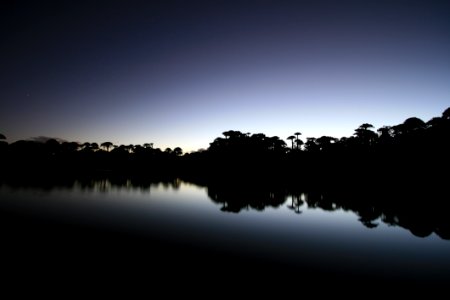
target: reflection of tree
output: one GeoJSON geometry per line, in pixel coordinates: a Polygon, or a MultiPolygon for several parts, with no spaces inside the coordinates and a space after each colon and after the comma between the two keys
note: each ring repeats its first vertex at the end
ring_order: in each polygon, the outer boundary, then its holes
{"type": "Polygon", "coordinates": [[[251,209],[261,211],[268,207],[278,207],[289,200],[287,207],[295,213],[300,214],[305,201],[309,209],[319,209],[331,212],[338,210],[350,211],[356,214],[361,224],[370,229],[379,227],[380,221],[390,226],[399,226],[409,230],[414,235],[420,237],[426,237],[434,232],[443,239],[450,239],[450,214],[446,213],[445,205],[437,201],[432,202],[437,206],[423,207],[417,204],[424,202],[420,198],[412,195],[384,194],[375,197],[370,193],[365,194],[352,192],[346,193],[341,192],[325,193],[315,192],[301,193],[297,191],[291,191],[275,186],[264,188],[239,184],[217,184],[208,185],[208,196],[214,202],[222,205],[221,211],[237,213],[243,210],[251,209]],[[407,198],[408,202],[401,200],[407,198]]]}
{"type": "Polygon", "coordinates": [[[376,208],[368,205],[367,206],[360,208],[360,210],[356,213],[360,216],[359,221],[365,226],[369,228],[374,228],[378,226],[379,224],[375,222],[376,220],[380,218],[381,214],[376,208]]]}
{"type": "Polygon", "coordinates": [[[146,193],[150,193],[150,189],[155,187],[161,185],[168,189],[178,190],[183,183],[184,182],[177,178],[164,178],[132,177],[111,176],[107,177],[84,177],[69,179],[71,178],[62,178],[58,179],[52,178],[42,178],[41,180],[21,178],[20,180],[10,180],[6,181],[8,185],[17,188],[32,187],[38,189],[50,190],[63,188],[66,189],[80,189],[87,192],[97,192],[106,193],[119,190],[136,191],[146,193]]]}
{"type": "Polygon", "coordinates": [[[299,214],[301,213],[300,208],[304,203],[305,202],[301,199],[301,195],[297,194],[293,194],[289,197],[291,197],[291,204],[287,207],[292,210],[296,213],[299,214]]]}
{"type": "Polygon", "coordinates": [[[281,189],[271,190],[261,189],[261,187],[256,187],[252,188],[240,186],[214,185],[208,185],[208,195],[211,200],[216,203],[222,204],[221,211],[237,213],[244,209],[246,210],[253,209],[258,211],[262,211],[267,207],[278,207],[286,201],[286,194],[281,189]]]}

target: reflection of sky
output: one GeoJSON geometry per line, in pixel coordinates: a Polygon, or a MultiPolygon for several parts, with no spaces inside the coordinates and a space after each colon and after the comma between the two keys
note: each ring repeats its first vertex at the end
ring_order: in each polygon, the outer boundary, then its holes
{"type": "Polygon", "coordinates": [[[110,191],[70,189],[58,189],[43,193],[32,189],[24,190],[11,190],[4,185],[0,190],[2,208],[10,202],[9,210],[16,209],[22,211],[27,208],[36,215],[58,217],[70,222],[79,222],[114,228],[122,232],[130,232],[144,234],[158,234],[193,244],[197,243],[218,247],[222,250],[273,258],[291,263],[303,261],[328,268],[361,269],[394,275],[399,274],[427,276],[437,273],[450,275],[450,242],[440,239],[434,234],[426,238],[418,238],[403,228],[381,224],[376,229],[368,229],[361,224],[354,213],[341,210],[333,212],[327,212],[320,209],[309,209],[305,203],[301,208],[302,214],[296,214],[287,207],[289,200],[277,208],[268,207],[262,212],[242,210],[239,214],[220,212],[220,204],[214,203],[207,197],[207,189],[182,183],[178,189],[161,185],[152,186],[149,191],[140,192],[138,188],[115,188],[110,191]]]}
{"type": "Polygon", "coordinates": [[[409,1],[407,8],[400,2],[385,2],[319,1],[321,5],[299,1],[276,4],[226,1],[222,3],[161,5],[139,4],[135,6],[118,4],[71,7],[63,5],[59,7],[32,5],[28,8],[15,4],[3,12],[2,19],[7,29],[0,59],[0,131],[12,140],[42,135],[81,141],[111,141],[118,144],[154,142],[157,147],[180,146],[188,150],[204,147],[222,132],[229,129],[286,137],[299,130],[306,136],[332,135],[338,137],[351,134],[363,121],[379,126],[399,123],[412,115],[426,120],[438,115],[450,104],[450,33],[450,14],[448,4],[435,1],[409,1]]]}

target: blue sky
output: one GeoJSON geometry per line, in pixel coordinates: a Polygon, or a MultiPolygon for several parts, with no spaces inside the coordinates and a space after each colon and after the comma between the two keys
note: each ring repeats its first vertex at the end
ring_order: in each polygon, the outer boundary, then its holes
{"type": "Polygon", "coordinates": [[[98,142],[111,141],[117,144],[139,144],[150,142],[161,148],[179,146],[188,151],[207,147],[214,138],[229,129],[286,137],[297,131],[303,132],[303,137],[329,135],[338,137],[351,135],[356,127],[365,122],[378,126],[400,123],[412,115],[427,120],[442,113],[450,104],[450,8],[445,1],[138,1],[66,1],[62,3],[44,1],[39,3],[13,2],[2,11],[2,33],[5,37],[0,60],[0,131],[11,141],[38,136],[56,137],[68,140],[98,142]]]}

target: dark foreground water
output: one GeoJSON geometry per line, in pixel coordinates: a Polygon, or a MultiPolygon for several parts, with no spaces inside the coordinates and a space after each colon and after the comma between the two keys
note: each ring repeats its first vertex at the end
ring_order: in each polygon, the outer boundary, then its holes
{"type": "Polygon", "coordinates": [[[57,276],[81,270],[84,275],[129,277],[134,271],[145,276],[155,275],[165,278],[189,280],[196,278],[234,278],[252,276],[268,279],[323,281],[321,280],[360,280],[415,281],[422,283],[447,282],[450,278],[450,241],[430,231],[421,238],[407,228],[393,224],[396,218],[380,214],[368,220],[361,213],[338,207],[334,203],[324,206],[313,200],[322,196],[303,193],[293,195],[279,191],[239,195],[227,194],[225,198],[215,189],[178,181],[169,184],[158,183],[137,186],[128,181],[116,186],[107,180],[84,183],[76,181],[67,186],[27,187],[14,187],[4,184],[0,187],[1,229],[4,266],[12,277],[40,276],[43,269],[57,276]]]}

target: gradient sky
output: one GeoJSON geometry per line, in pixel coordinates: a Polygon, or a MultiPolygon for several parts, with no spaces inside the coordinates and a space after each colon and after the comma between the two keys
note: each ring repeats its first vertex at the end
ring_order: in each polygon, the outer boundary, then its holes
{"type": "Polygon", "coordinates": [[[151,142],[160,148],[180,146],[187,151],[207,147],[214,138],[229,129],[286,137],[297,131],[303,132],[303,137],[327,135],[338,137],[351,135],[356,127],[365,122],[379,126],[397,124],[414,115],[426,121],[450,106],[450,1],[129,1],[2,1],[0,8],[0,132],[7,136],[9,142],[39,136],[48,136],[83,142],[97,142],[110,141],[116,144],[140,144],[151,142]]]}

